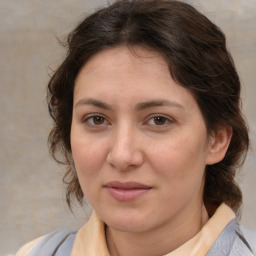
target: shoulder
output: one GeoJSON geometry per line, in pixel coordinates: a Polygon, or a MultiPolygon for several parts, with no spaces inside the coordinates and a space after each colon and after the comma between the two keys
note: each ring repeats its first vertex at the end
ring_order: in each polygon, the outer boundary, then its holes
{"type": "Polygon", "coordinates": [[[256,254],[256,231],[249,229],[243,226],[240,226],[240,228],[241,232],[248,244],[251,248],[254,253],[256,254]]]}
{"type": "Polygon", "coordinates": [[[36,239],[26,244],[22,247],[20,249],[15,256],[53,256],[51,255],[60,256],[70,256],[72,248],[75,238],[76,234],[65,228],[60,228],[42,237],[36,239]]]}
{"type": "Polygon", "coordinates": [[[31,251],[32,248],[42,239],[43,239],[43,235],[42,237],[40,237],[29,242],[20,248],[16,254],[14,255],[17,256],[23,256],[27,255],[29,251],[31,251]]]}
{"type": "Polygon", "coordinates": [[[256,249],[256,232],[252,231],[240,226],[236,219],[234,219],[229,223],[219,236],[207,254],[207,256],[217,256],[221,255],[230,256],[236,256],[240,255],[247,256],[251,256],[255,255],[256,249]]]}

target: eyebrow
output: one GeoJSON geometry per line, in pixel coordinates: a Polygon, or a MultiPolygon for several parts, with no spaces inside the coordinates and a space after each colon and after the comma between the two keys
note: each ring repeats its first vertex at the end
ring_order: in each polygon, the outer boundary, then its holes
{"type": "Polygon", "coordinates": [[[136,107],[137,110],[142,110],[153,107],[168,106],[180,108],[185,110],[184,106],[175,101],[173,101],[158,99],[160,100],[153,100],[140,103],[137,104],[136,107]]]}
{"type": "MultiPolygon", "coordinates": [[[[135,107],[136,110],[142,110],[154,107],[167,106],[175,107],[183,109],[185,109],[184,106],[175,101],[171,101],[163,99],[156,99],[158,100],[153,100],[147,101],[140,103],[138,103],[135,107]]],[[[80,100],[76,103],[75,108],[79,106],[88,105],[92,105],[96,107],[108,110],[112,110],[112,109],[111,105],[108,104],[98,100],[90,98],[86,98],[80,100]]]]}
{"type": "Polygon", "coordinates": [[[76,103],[75,108],[79,106],[86,105],[92,105],[99,108],[110,110],[113,108],[108,104],[98,100],[90,98],[86,98],[88,99],[82,99],[80,100],[76,103]]]}

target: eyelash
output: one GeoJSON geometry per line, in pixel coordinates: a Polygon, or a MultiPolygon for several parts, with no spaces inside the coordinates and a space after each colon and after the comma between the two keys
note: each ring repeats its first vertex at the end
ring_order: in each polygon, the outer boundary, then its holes
{"type": "Polygon", "coordinates": [[[87,116],[83,119],[83,123],[90,127],[101,127],[104,125],[102,124],[98,124],[98,125],[94,123],[95,124],[91,124],[90,121],[90,119],[93,123],[94,119],[93,121],[94,118],[98,118],[102,119],[104,123],[107,122],[108,122],[106,118],[100,114],[92,114],[88,116],[87,116]]]}
{"type": "Polygon", "coordinates": [[[162,114],[153,114],[155,115],[151,115],[149,118],[148,117],[146,122],[148,126],[154,126],[158,128],[166,127],[167,126],[174,122],[175,121],[171,118],[162,114]],[[156,124],[155,122],[157,118],[163,119],[164,123],[162,124],[156,124]],[[149,124],[149,123],[152,119],[154,123],[155,124],[149,124]]]}
{"type": "MultiPolygon", "coordinates": [[[[143,124],[144,126],[144,124],[148,126],[153,127],[153,126],[159,128],[165,127],[169,125],[175,121],[171,118],[161,114],[155,114],[150,116],[149,116],[143,124]],[[162,124],[156,124],[155,122],[158,117],[158,119],[161,118],[157,121],[164,121],[164,123],[162,124]],[[152,124],[150,124],[150,122],[152,119],[154,123],[152,124]],[[161,120],[162,119],[164,120],[161,120]]],[[[89,127],[96,128],[100,128],[106,125],[108,125],[110,124],[104,116],[100,114],[92,114],[88,116],[87,116],[83,119],[83,123],[87,125],[89,127]],[[94,118],[100,118],[103,123],[101,124],[95,124],[95,122],[94,118]],[[94,123],[90,123],[90,121],[94,122],[94,123]]]]}

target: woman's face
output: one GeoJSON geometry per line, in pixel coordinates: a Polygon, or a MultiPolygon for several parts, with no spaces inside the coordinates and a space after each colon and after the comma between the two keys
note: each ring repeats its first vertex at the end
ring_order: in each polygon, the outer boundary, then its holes
{"type": "Polygon", "coordinates": [[[192,214],[202,207],[203,202],[204,172],[205,166],[209,160],[210,144],[202,114],[194,97],[189,91],[175,82],[170,75],[167,63],[160,54],[141,48],[136,48],[136,55],[125,47],[118,47],[102,51],[91,58],[81,70],[75,82],[73,116],[71,131],[71,144],[74,161],[78,177],[85,196],[99,215],[109,226],[118,230],[136,232],[148,231],[164,225],[180,225],[192,214]]]}

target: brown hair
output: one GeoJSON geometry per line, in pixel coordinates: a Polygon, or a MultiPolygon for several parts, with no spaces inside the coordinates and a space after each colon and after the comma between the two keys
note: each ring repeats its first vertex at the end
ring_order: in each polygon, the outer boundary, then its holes
{"type": "Polygon", "coordinates": [[[217,26],[191,6],[180,1],[164,0],[121,0],[95,12],[80,23],[69,35],[67,39],[67,45],[68,49],[66,58],[50,79],[48,86],[48,101],[49,111],[54,121],[54,126],[49,136],[50,153],[59,162],[67,165],[67,170],[63,179],[67,185],[66,196],[67,202],[70,206],[72,195],[82,204],[83,194],[76,173],[72,165],[72,157],[70,141],[70,133],[72,117],[74,82],[80,70],[90,57],[104,49],[121,45],[125,45],[131,48],[135,46],[143,46],[159,52],[163,55],[168,63],[171,74],[175,81],[193,93],[203,114],[209,134],[222,125],[228,125],[232,127],[233,131],[231,142],[225,157],[222,161],[213,165],[206,166],[206,177],[204,195],[204,201],[209,212],[223,201],[237,212],[242,202],[242,194],[235,180],[236,172],[243,162],[249,145],[248,130],[240,109],[240,82],[232,58],[227,50],[225,36],[217,26]]]}

